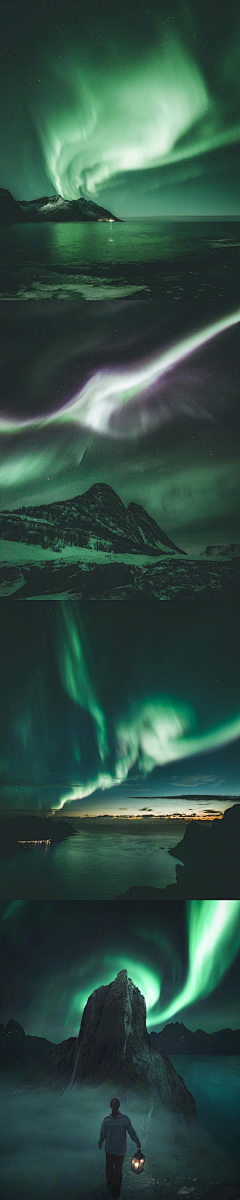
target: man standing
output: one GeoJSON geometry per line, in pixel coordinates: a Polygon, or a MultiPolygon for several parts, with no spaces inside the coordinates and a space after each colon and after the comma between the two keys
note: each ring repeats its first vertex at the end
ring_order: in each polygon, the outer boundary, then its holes
{"type": "Polygon", "coordinates": [[[128,1116],[120,1113],[120,1102],[117,1097],[113,1097],[110,1102],[112,1113],[103,1118],[98,1146],[101,1150],[104,1139],[106,1139],[106,1176],[107,1184],[111,1186],[112,1195],[116,1200],[120,1195],[122,1179],[122,1168],[123,1162],[127,1149],[127,1140],[126,1133],[128,1133],[139,1149],[141,1144],[128,1116]]]}

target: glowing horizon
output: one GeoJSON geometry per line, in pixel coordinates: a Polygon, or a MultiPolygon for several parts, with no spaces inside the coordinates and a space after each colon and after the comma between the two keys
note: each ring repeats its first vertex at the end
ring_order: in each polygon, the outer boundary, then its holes
{"type": "MultiPolygon", "coordinates": [[[[160,819],[164,821],[178,822],[194,820],[202,820],[211,821],[216,818],[221,820],[225,813],[215,809],[208,814],[204,811],[203,813],[194,811],[191,814],[186,812],[176,814],[156,812],[154,813],[149,812],[144,815],[138,812],[118,812],[107,813],[103,812],[99,812],[79,813],[75,812],[71,815],[76,819],[89,819],[134,820],[144,821],[149,820],[156,820],[160,819]]],[[[54,815],[51,809],[51,815],[54,815]]],[[[229,805],[231,808],[233,805],[229,805]]]]}

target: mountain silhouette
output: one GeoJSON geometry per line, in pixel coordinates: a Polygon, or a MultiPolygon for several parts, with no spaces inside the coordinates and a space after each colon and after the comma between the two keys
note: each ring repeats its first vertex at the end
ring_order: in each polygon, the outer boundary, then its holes
{"type": "Polygon", "coordinates": [[[158,525],[140,505],[130,504],[127,509],[122,501],[110,485],[98,483],[90,487],[86,492],[71,499],[33,506],[25,506],[13,511],[3,509],[0,519],[0,538],[12,541],[28,543],[59,551],[66,546],[85,547],[92,551],[151,555],[170,554],[185,555],[167,536],[158,525]]]}
{"type": "Polygon", "coordinates": [[[202,1055],[235,1055],[240,1053],[240,1029],[234,1030],[230,1028],[221,1029],[215,1032],[208,1033],[200,1029],[193,1031],[189,1030],[183,1023],[173,1022],[164,1027],[161,1032],[152,1031],[149,1036],[151,1041],[155,1048],[169,1055],[181,1055],[185,1054],[202,1055]]]}
{"type": "Polygon", "coordinates": [[[120,221],[110,211],[82,197],[78,199],[70,201],[57,194],[42,197],[28,201],[16,201],[8,190],[0,188],[0,222],[4,223],[39,222],[64,222],[109,221],[120,221]]]}
{"type": "Polygon", "coordinates": [[[236,543],[232,543],[224,545],[208,545],[204,551],[201,551],[201,557],[207,557],[205,556],[216,558],[232,558],[240,556],[240,542],[236,543]]]}
{"type": "Polygon", "coordinates": [[[167,853],[181,860],[183,866],[177,864],[176,869],[177,886],[171,885],[167,889],[167,895],[173,890],[179,890],[181,894],[191,898],[220,898],[239,898],[239,875],[240,813],[240,804],[236,804],[226,810],[223,817],[214,819],[211,824],[207,821],[194,820],[187,824],[183,839],[167,853]]]}
{"type": "Polygon", "coordinates": [[[129,1087],[146,1096],[151,1096],[154,1102],[163,1104],[169,1111],[180,1113],[189,1119],[195,1118],[196,1112],[194,1099],[166,1056],[152,1045],[146,1027],[146,999],[128,976],[127,969],[122,969],[111,983],[95,989],[89,997],[83,1012],[79,1035],[58,1047],[42,1063],[36,1075],[36,1081],[68,1087],[82,1082],[94,1084],[110,1082],[112,1087],[129,1087]]]}
{"type": "Polygon", "coordinates": [[[69,821],[65,820],[54,820],[53,818],[28,814],[15,817],[0,817],[0,859],[23,852],[25,842],[26,848],[35,842],[48,842],[52,844],[57,844],[65,840],[70,836],[74,836],[76,831],[69,821]]]}

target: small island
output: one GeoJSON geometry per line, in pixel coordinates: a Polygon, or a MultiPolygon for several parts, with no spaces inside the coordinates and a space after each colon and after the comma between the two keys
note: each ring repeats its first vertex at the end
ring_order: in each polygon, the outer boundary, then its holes
{"type": "Polygon", "coordinates": [[[76,830],[69,821],[43,816],[37,816],[30,814],[26,814],[15,817],[0,817],[0,858],[5,858],[34,848],[38,845],[44,845],[46,849],[63,841],[70,836],[75,835],[76,830]]]}
{"type": "Polygon", "coordinates": [[[15,200],[10,191],[6,189],[0,188],[0,223],[5,224],[52,222],[119,222],[120,219],[107,210],[90,200],[81,197],[76,200],[65,200],[61,195],[45,196],[31,200],[15,200]]]}

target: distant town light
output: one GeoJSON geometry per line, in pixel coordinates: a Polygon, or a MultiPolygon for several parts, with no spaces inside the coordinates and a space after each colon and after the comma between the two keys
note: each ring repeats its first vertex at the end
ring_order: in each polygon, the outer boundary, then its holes
{"type": "Polygon", "coordinates": [[[46,848],[47,847],[51,844],[51,839],[18,839],[18,844],[29,845],[40,845],[44,844],[46,848]]]}

